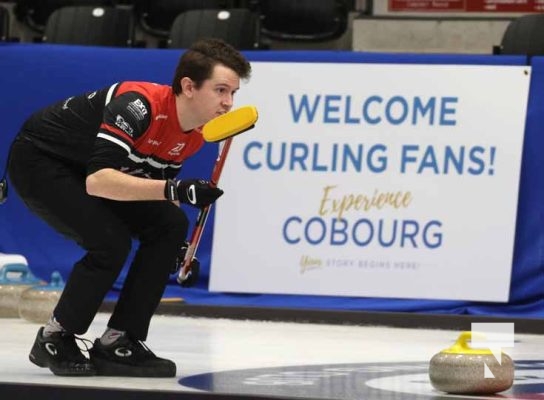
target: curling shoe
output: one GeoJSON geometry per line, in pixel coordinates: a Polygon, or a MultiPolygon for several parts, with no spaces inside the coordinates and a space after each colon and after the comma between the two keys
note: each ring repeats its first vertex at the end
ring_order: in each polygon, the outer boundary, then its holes
{"type": "Polygon", "coordinates": [[[89,352],[90,358],[97,370],[98,375],[107,376],[150,377],[176,377],[176,367],[175,363],[169,360],[157,357],[143,342],[131,338],[126,334],[124,334],[115,341],[108,345],[103,345],[98,338],[95,340],[93,348],[89,352]]]}
{"type": "Polygon", "coordinates": [[[48,337],[43,337],[43,327],[41,327],[38,332],[29,356],[30,361],[40,367],[48,367],[55,375],[64,376],[89,376],[96,375],[96,370],[90,360],[82,354],[81,349],[77,346],[76,339],[87,343],[86,339],[82,339],[66,332],[57,332],[48,337]]]}

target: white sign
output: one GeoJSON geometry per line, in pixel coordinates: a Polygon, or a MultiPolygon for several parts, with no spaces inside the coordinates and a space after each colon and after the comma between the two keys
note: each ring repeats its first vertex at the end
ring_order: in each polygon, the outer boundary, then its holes
{"type": "Polygon", "coordinates": [[[237,93],[236,105],[254,104],[260,112],[256,128],[235,138],[219,185],[226,191],[216,208],[210,283],[210,291],[492,301],[507,301],[510,283],[523,136],[531,68],[524,66],[477,66],[296,63],[253,63],[252,80],[237,93]]]}

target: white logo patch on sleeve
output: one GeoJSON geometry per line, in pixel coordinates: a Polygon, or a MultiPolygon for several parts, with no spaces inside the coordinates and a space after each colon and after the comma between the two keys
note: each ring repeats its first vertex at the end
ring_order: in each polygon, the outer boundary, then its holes
{"type": "Polygon", "coordinates": [[[136,99],[128,104],[128,110],[139,120],[143,120],[145,116],[149,113],[145,105],[140,99],[136,99]]]}
{"type": "Polygon", "coordinates": [[[133,133],[133,129],[124,119],[121,115],[116,115],[115,125],[132,137],[133,133]]]}

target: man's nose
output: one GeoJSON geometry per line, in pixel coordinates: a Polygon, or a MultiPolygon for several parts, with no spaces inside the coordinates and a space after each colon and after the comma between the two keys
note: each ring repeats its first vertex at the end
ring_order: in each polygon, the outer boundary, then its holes
{"type": "Polygon", "coordinates": [[[225,96],[223,100],[223,105],[229,109],[229,111],[231,107],[232,109],[233,103],[233,96],[230,94],[229,94],[225,96]]]}

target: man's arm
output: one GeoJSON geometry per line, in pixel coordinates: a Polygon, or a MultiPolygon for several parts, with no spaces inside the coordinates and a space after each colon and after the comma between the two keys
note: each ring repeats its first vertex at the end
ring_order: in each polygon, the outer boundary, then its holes
{"type": "Polygon", "coordinates": [[[199,179],[173,180],[162,180],[143,178],[132,176],[111,168],[103,168],[87,176],[86,181],[86,190],[89,195],[120,201],[169,200],[179,205],[179,202],[192,205],[200,208],[208,205],[216,201],[224,192],[207,181],[199,179]]]}
{"type": "Polygon", "coordinates": [[[87,176],[86,181],[86,190],[89,195],[115,200],[122,201],[157,200],[165,200],[165,180],[159,180],[136,177],[111,168],[103,168],[87,176]]]}

